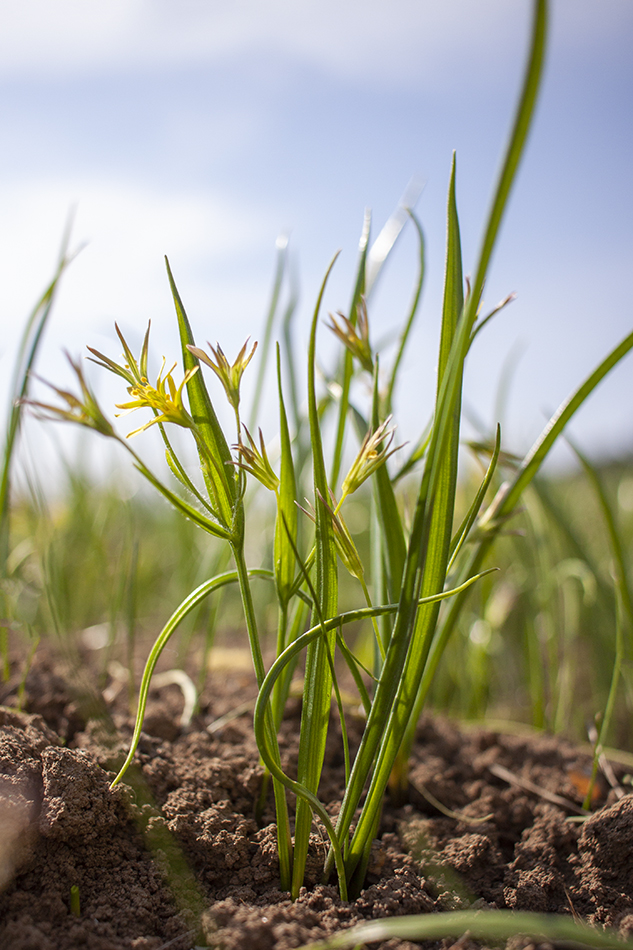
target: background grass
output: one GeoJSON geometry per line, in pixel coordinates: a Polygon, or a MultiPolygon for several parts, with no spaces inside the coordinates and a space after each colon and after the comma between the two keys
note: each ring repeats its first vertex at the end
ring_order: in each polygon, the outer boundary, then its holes
{"type": "MultiPolygon", "coordinates": [[[[523,510],[497,545],[490,560],[501,572],[484,579],[471,591],[456,634],[449,643],[430,692],[430,708],[463,719],[484,718],[523,722],[586,741],[588,728],[607,701],[615,649],[615,608],[609,540],[596,498],[581,470],[543,476],[524,498],[523,510]]],[[[117,491],[115,478],[101,486],[73,464],[64,483],[51,498],[33,484],[13,500],[9,574],[6,584],[14,638],[28,646],[36,637],[73,650],[87,643],[109,643],[96,655],[127,662],[129,638],[154,637],[175,605],[212,573],[223,547],[143,488],[123,500],[117,491]]],[[[616,516],[628,564],[633,554],[633,460],[628,457],[600,461],[597,468],[616,516]]],[[[184,622],[171,643],[178,663],[198,668],[216,615],[212,605],[204,605],[184,622]]],[[[274,514],[262,491],[250,512],[247,546],[249,565],[268,567],[258,540],[273,533],[274,514]]],[[[631,678],[626,676],[618,694],[608,743],[633,749],[631,678]]],[[[369,559],[370,496],[361,490],[346,515],[362,558],[369,559]]],[[[275,651],[276,621],[274,590],[261,583],[256,604],[265,653],[275,651]]],[[[223,593],[218,642],[232,641],[243,625],[239,593],[229,586],[223,593]]],[[[342,571],[340,601],[342,611],[358,604],[357,584],[342,571]]],[[[401,508],[406,512],[412,503],[406,483],[398,491],[401,508]]],[[[460,491],[469,499],[476,471],[473,465],[472,478],[462,477],[460,491]]],[[[361,629],[355,633],[360,654],[369,630],[361,629]]],[[[630,667],[632,653],[628,648],[625,665],[630,667]]]]}

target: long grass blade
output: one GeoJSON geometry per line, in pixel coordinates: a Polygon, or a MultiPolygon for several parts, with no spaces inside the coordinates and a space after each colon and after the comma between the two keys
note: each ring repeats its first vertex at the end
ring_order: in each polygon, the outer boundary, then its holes
{"type": "MultiPolygon", "coordinates": [[[[216,503],[216,507],[227,525],[231,525],[233,508],[238,495],[238,486],[236,478],[231,474],[232,459],[230,451],[207,390],[201,369],[186,383],[192,417],[201,434],[210,456],[216,464],[210,467],[201,453],[202,470],[211,496],[216,503]]],[[[168,277],[177,315],[185,372],[200,365],[198,359],[187,349],[188,345],[196,345],[183,304],[174,281],[169,262],[166,257],[166,264],[168,277]]]]}
{"type": "MultiPolygon", "coordinates": [[[[323,500],[329,497],[316,394],[316,334],[322,299],[327,281],[336,260],[337,254],[330,264],[320,289],[312,321],[308,359],[308,398],[316,515],[316,599],[313,617],[329,617],[336,613],[338,589],[336,548],[331,520],[323,500]]],[[[334,646],[334,633],[325,638],[321,638],[310,645],[306,655],[305,675],[297,776],[299,784],[316,796],[322,768],[331,702],[332,681],[330,667],[334,646]]],[[[297,803],[293,870],[292,897],[296,898],[303,883],[313,811],[304,796],[297,803]]]]}
{"type": "MultiPolygon", "coordinates": [[[[375,818],[415,701],[418,684],[427,659],[437,614],[433,619],[433,611],[422,611],[416,622],[418,592],[422,584],[418,565],[425,564],[424,583],[437,584],[441,562],[441,529],[435,534],[432,567],[426,568],[435,496],[442,480],[444,497],[448,497],[455,488],[450,484],[449,469],[442,466],[442,459],[454,439],[457,425],[456,410],[460,402],[463,368],[486,274],[502,216],[525,142],[534,108],[541,75],[545,43],[547,8],[546,0],[535,0],[530,54],[517,113],[485,232],[472,290],[451,341],[450,320],[442,334],[436,411],[413,523],[399,609],[381,679],[337,823],[337,834],[346,834],[379,744],[380,748],[370,786],[346,861],[348,880],[366,860],[375,818]],[[415,656],[401,680],[415,625],[415,656]]],[[[454,237],[449,243],[444,317],[446,321],[459,291],[457,246],[454,237]]],[[[449,198],[449,232],[455,236],[456,217],[449,198]]],[[[448,514],[440,510],[438,527],[448,514]]],[[[357,890],[362,883],[357,876],[354,886],[357,890]]]]}
{"type": "Polygon", "coordinates": [[[368,254],[366,272],[366,297],[371,295],[384,266],[396,243],[409,219],[409,209],[413,209],[422,191],[422,184],[416,180],[412,180],[408,185],[398,204],[374,241],[368,254]]]}
{"type": "MultiPolygon", "coordinates": [[[[399,593],[405,564],[407,549],[404,531],[392,483],[385,463],[376,470],[373,483],[377,509],[379,514],[378,520],[381,530],[381,538],[387,570],[387,588],[390,600],[395,600],[399,593]]],[[[375,432],[381,421],[379,414],[379,361],[377,357],[375,370],[372,412],[372,427],[375,432]]]]}
{"type": "Polygon", "coordinates": [[[390,917],[361,924],[321,941],[303,945],[299,950],[343,950],[389,940],[412,941],[437,941],[443,938],[468,936],[472,940],[495,943],[518,936],[533,937],[536,943],[544,942],[609,950],[633,950],[633,941],[622,939],[617,931],[606,931],[570,917],[506,910],[478,911],[467,910],[444,913],[390,917]]]}
{"type": "MultiPolygon", "coordinates": [[[[479,539],[473,547],[472,554],[462,569],[464,574],[470,574],[479,570],[503,526],[516,509],[523,493],[538,472],[549,452],[569,421],[603,379],[633,348],[633,332],[621,341],[579,387],[568,398],[551,418],[525,458],[514,477],[502,486],[490,506],[477,523],[479,539]]],[[[463,607],[464,595],[460,593],[452,603],[433,643],[416,702],[415,712],[419,715],[447,642],[456,624],[463,607]]]]}
{"type": "MultiPolygon", "coordinates": [[[[414,603],[422,596],[430,596],[442,592],[445,582],[451,536],[457,476],[464,349],[456,351],[453,347],[464,302],[460,235],[456,204],[455,159],[453,155],[447,210],[447,246],[442,324],[439,350],[436,416],[407,556],[403,591],[412,592],[414,603]]],[[[398,678],[397,696],[390,708],[388,724],[384,736],[380,736],[380,749],[372,782],[347,856],[348,882],[354,879],[354,892],[362,888],[373,833],[382,805],[383,794],[407,725],[411,704],[429,649],[439,610],[439,603],[435,602],[416,611],[401,598],[403,613],[409,622],[398,630],[399,613],[394,631],[409,647],[398,678]]],[[[466,330],[462,324],[461,337],[465,338],[466,330]]]]}
{"type": "Polygon", "coordinates": [[[6,573],[6,564],[9,551],[9,504],[11,467],[23,409],[28,393],[31,374],[56,295],[62,275],[75,256],[69,257],[68,249],[72,219],[69,219],[63,237],[56,270],[52,279],[30,314],[23,332],[16,361],[10,390],[11,398],[7,421],[4,452],[0,482],[0,571],[3,577],[6,573]]]}
{"type": "Polygon", "coordinates": [[[282,234],[276,240],[277,258],[270,302],[264,325],[264,331],[259,353],[259,365],[255,385],[248,427],[250,431],[254,431],[256,423],[258,409],[261,399],[272,335],[273,324],[278,310],[280,294],[286,268],[288,241],[287,236],[282,234]]]}
{"type": "Polygon", "coordinates": [[[424,234],[420,223],[413,211],[409,210],[408,212],[415,227],[418,239],[419,267],[417,280],[410,310],[399,340],[398,349],[390,375],[385,398],[384,412],[385,416],[390,415],[392,411],[393,395],[400,367],[418,309],[424,282],[426,267],[425,261],[426,255],[424,234]]]}
{"type": "Polygon", "coordinates": [[[297,509],[296,502],[297,496],[296,481],[290,436],[281,379],[281,358],[279,345],[277,345],[277,373],[280,425],[281,458],[280,467],[280,481],[278,495],[278,511],[275,525],[274,558],[277,593],[281,607],[285,610],[293,591],[295,576],[295,557],[288,536],[296,542],[297,532],[297,509]]]}
{"type": "MultiPolygon", "coordinates": [[[[340,472],[344,441],[349,409],[349,394],[354,369],[353,364],[353,358],[351,352],[346,348],[343,355],[343,367],[341,375],[341,394],[339,402],[339,412],[330,480],[334,491],[340,472]]],[[[357,322],[358,308],[365,291],[365,271],[371,223],[371,215],[366,211],[359,246],[359,257],[351,303],[349,317],[350,322],[354,327],[357,322]]]]}

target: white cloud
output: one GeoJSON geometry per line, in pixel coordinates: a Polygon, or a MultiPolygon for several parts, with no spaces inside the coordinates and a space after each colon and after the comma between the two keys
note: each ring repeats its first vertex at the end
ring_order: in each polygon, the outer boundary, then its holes
{"type": "MultiPolygon", "coordinates": [[[[390,0],[300,0],[237,0],[221,3],[202,0],[107,0],[3,0],[2,29],[0,36],[0,73],[7,75],[43,73],[81,74],[97,70],[191,65],[254,52],[272,53],[284,60],[298,60],[339,75],[390,82],[432,75],[442,82],[450,82],[454,71],[476,67],[473,79],[489,72],[496,62],[523,49],[531,4],[498,0],[390,0]]],[[[633,21],[630,0],[560,0],[554,7],[559,42],[570,43],[616,39],[633,21]]]]}
{"type": "MultiPolygon", "coordinates": [[[[83,346],[86,326],[101,324],[114,318],[133,319],[140,328],[155,312],[166,312],[169,299],[163,259],[166,252],[187,283],[196,302],[208,288],[209,276],[203,273],[207,260],[221,271],[222,263],[265,246],[268,233],[251,209],[237,209],[220,197],[209,194],[163,193],[131,184],[99,179],[82,181],[42,180],[0,189],[0,204],[3,208],[4,226],[0,233],[0,255],[4,272],[2,301],[4,331],[2,357],[11,359],[25,316],[50,277],[65,218],[72,203],[77,203],[77,215],[73,231],[75,244],[87,241],[87,245],[73,264],[63,286],[59,324],[66,346],[75,347],[76,334],[81,334],[77,342],[83,346]]],[[[251,303],[255,292],[246,277],[237,295],[251,303]]]]}

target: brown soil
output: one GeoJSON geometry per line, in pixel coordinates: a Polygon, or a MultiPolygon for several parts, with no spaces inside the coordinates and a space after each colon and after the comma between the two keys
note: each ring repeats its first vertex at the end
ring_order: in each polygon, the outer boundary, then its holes
{"type": "MultiPolygon", "coordinates": [[[[182,731],[178,726],[183,696],[173,684],[153,693],[131,782],[110,790],[113,766],[125,748],[133,722],[121,708],[122,693],[107,705],[88,701],[75,676],[62,675],[60,665],[38,655],[28,675],[21,713],[16,710],[18,677],[0,689],[0,869],[0,946],[5,950],[123,950],[187,950],[201,946],[256,950],[288,950],[356,923],[383,916],[437,912],[469,906],[526,909],[578,916],[632,934],[633,924],[633,797],[620,797],[603,780],[592,816],[582,824],[568,821],[580,804],[590,757],[559,738],[504,735],[482,729],[464,732],[444,720],[423,719],[413,759],[408,801],[397,807],[388,800],[364,891],[355,902],[341,903],[335,886],[317,883],[325,849],[324,834],[315,826],[309,884],[294,904],[280,891],[271,805],[258,828],[253,812],[262,774],[247,712],[213,732],[206,727],[256,693],[250,675],[238,672],[215,674],[196,722],[182,731]],[[71,913],[71,887],[79,887],[79,915],[71,913]],[[449,818],[431,803],[434,799],[457,814],[449,818]],[[515,783],[528,781],[541,790],[529,791],[515,783]],[[547,794],[566,800],[555,805],[547,794]]],[[[320,795],[335,814],[345,774],[334,722],[320,795]]],[[[282,754],[289,769],[296,754],[299,702],[293,699],[281,736],[282,754]]],[[[392,940],[382,948],[412,950],[414,944],[392,940]]],[[[614,763],[618,780],[626,770],[614,763]]]]}

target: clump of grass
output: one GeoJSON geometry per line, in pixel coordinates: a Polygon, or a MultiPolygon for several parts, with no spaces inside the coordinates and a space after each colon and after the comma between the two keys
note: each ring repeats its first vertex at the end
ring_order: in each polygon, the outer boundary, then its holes
{"type": "MultiPolygon", "coordinates": [[[[456,163],[453,157],[448,194],[446,264],[436,395],[430,424],[398,473],[391,473],[393,393],[419,300],[424,273],[424,242],[421,225],[410,212],[420,243],[420,264],[412,307],[404,321],[397,353],[383,388],[379,354],[371,343],[371,285],[378,267],[370,242],[370,220],[365,221],[349,311],[331,319],[330,327],[344,347],[326,397],[320,400],[317,385],[317,337],[324,291],[336,258],[330,263],[313,310],[307,359],[308,418],[301,419],[294,376],[290,376],[291,412],[287,411],[283,381],[292,310],[287,313],[276,359],[280,456],[278,470],[271,461],[264,435],[242,425],[241,381],[255,350],[247,341],[232,363],[218,345],[204,349],[197,344],[169,265],[167,269],[181,339],[183,374],[177,378],[164,362],[154,385],[149,378],[149,328],[137,359],[116,327],[124,355],[121,363],[91,348],[92,360],[122,379],[129,395],[117,405],[123,411],[149,409],[153,416],[129,435],[156,427],[164,443],[168,467],[181,488],[180,494],[150,469],[101,409],[78,362],[71,361],[79,386],[78,394],[56,389],[63,406],[32,403],[42,414],[78,423],[120,444],[131,455],[134,466],[175,509],[229,550],[234,565],[204,582],[179,605],[163,628],[149,656],[141,684],[136,724],[128,757],[113,784],[122,779],[138,745],[151,678],[160,653],[183,619],[212,594],[233,583],[239,587],[259,693],[253,722],[259,750],[272,780],[276,806],[281,884],[295,898],[303,884],[312,822],[318,816],[330,839],[330,851],[323,870],[325,880],[336,869],[342,898],[357,894],[362,886],[387,784],[396,790],[406,787],[408,757],[418,719],[436,678],[438,666],[464,611],[469,589],[492,571],[485,561],[565,425],[603,378],[633,346],[633,333],[622,341],[556,412],[527,456],[499,483],[501,436],[497,429],[484,475],[466,505],[461,524],[455,519],[464,362],[485,324],[496,312],[481,314],[482,293],[501,222],[532,119],[543,66],[547,20],[546,0],[535,0],[530,51],[521,94],[471,283],[464,281],[456,197],[456,163]],[[345,793],[335,826],[318,795],[333,692],[340,713],[346,769],[345,793]],[[247,475],[272,494],[277,518],[270,539],[270,568],[249,568],[245,545],[249,516],[247,475]],[[277,736],[295,663],[306,654],[297,776],[293,779],[283,771],[277,736]],[[360,747],[351,760],[335,657],[338,650],[354,681],[367,718],[360,747]],[[278,613],[276,660],[266,669],[252,583],[257,576],[274,585],[278,613]],[[373,486],[370,565],[362,558],[345,518],[349,498],[368,484],[373,486]],[[189,432],[198,453],[200,480],[191,475],[170,441],[169,428],[174,425],[189,432]],[[220,383],[234,415],[234,433],[221,427],[203,375],[209,370],[220,383]],[[361,620],[371,623],[373,659],[363,663],[345,635],[346,624],[361,620]],[[418,470],[411,525],[406,529],[395,492],[400,476],[418,470]],[[342,612],[339,606],[339,563],[358,584],[360,607],[342,612]],[[352,383],[358,375],[371,383],[372,398],[364,410],[352,404],[352,383]],[[361,439],[356,457],[343,479],[343,447],[353,425],[361,439]],[[327,460],[323,432],[327,416],[334,416],[334,450],[327,460]],[[304,519],[302,475],[307,459],[311,473],[311,498],[304,519]],[[287,791],[297,797],[294,842],[291,836],[287,791]]],[[[280,291],[277,277],[265,338],[268,342],[280,291]]]]}

